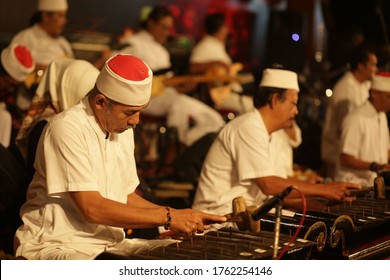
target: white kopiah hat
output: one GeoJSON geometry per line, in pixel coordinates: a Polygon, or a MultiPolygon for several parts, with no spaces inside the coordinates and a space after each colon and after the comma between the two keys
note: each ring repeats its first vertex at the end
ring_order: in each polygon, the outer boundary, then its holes
{"type": "Polygon", "coordinates": [[[137,57],[129,54],[119,54],[107,60],[96,81],[96,85],[100,92],[109,98],[115,101],[126,105],[135,106],[142,106],[148,103],[150,99],[151,93],[153,74],[151,70],[147,64],[137,57]]]}
{"type": "Polygon", "coordinates": [[[39,0],[37,10],[40,11],[66,11],[68,8],[67,0],[39,0]]]}
{"type": "Polygon", "coordinates": [[[297,74],[294,72],[288,70],[276,69],[265,69],[263,72],[263,76],[259,86],[262,87],[270,87],[286,89],[290,89],[299,91],[298,78],[297,74]]]}
{"type": "Polygon", "coordinates": [[[379,72],[374,75],[372,79],[372,84],[371,89],[384,92],[390,92],[390,73],[388,72],[379,72]]]}
{"type": "Polygon", "coordinates": [[[1,62],[4,68],[9,75],[14,79],[19,82],[24,81],[30,73],[32,73],[35,68],[35,63],[29,50],[25,46],[17,44],[13,44],[2,50],[1,56],[1,62]]]}

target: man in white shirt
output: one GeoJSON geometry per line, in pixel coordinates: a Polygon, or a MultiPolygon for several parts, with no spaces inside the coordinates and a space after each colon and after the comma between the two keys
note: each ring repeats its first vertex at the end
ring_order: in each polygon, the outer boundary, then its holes
{"type": "Polygon", "coordinates": [[[216,66],[221,66],[229,70],[229,66],[232,64],[232,60],[226,49],[226,42],[229,34],[229,30],[226,24],[224,14],[220,13],[214,13],[206,16],[204,26],[206,34],[204,36],[195,46],[192,51],[190,59],[190,73],[204,73],[209,69],[216,66]]]}
{"type": "Polygon", "coordinates": [[[37,69],[45,69],[50,62],[57,58],[66,57],[73,58],[74,56],[70,43],[61,35],[67,21],[67,14],[68,6],[66,0],[39,0],[36,13],[33,17],[31,24],[33,25],[23,30],[22,30],[13,37],[12,42],[22,44],[29,48],[36,63],[37,69]]]}
{"type": "MultiPolygon", "coordinates": [[[[161,86],[159,91],[155,89],[149,105],[143,112],[144,113],[159,117],[166,117],[167,126],[177,128],[179,141],[185,146],[189,147],[204,136],[212,132],[218,132],[224,124],[223,118],[217,111],[198,100],[185,94],[181,93],[173,87],[168,87],[161,86]],[[194,121],[191,125],[189,120],[194,121]]],[[[122,53],[126,53],[135,55],[141,58],[149,65],[153,72],[169,69],[171,68],[170,55],[168,51],[163,45],[166,41],[173,27],[174,21],[173,15],[167,7],[163,6],[157,6],[152,8],[145,22],[144,29],[129,37],[126,41],[129,45],[118,52],[122,53]]]]}
{"type": "Polygon", "coordinates": [[[342,78],[337,82],[333,90],[333,94],[330,98],[327,107],[326,115],[322,133],[321,146],[321,157],[324,163],[326,176],[334,179],[336,165],[340,152],[341,128],[342,123],[346,115],[354,110],[367,100],[372,77],[377,70],[377,56],[371,51],[363,48],[356,51],[351,62],[351,71],[346,72],[342,78]]]}
{"type": "Polygon", "coordinates": [[[369,98],[357,109],[346,117],[342,125],[341,151],[336,178],[342,180],[363,183],[372,187],[378,171],[390,168],[389,161],[389,132],[386,114],[390,109],[390,73],[386,73],[382,72],[377,74],[373,78],[369,98]]]}
{"type": "Polygon", "coordinates": [[[273,141],[277,141],[278,161],[278,167],[277,169],[281,177],[292,177],[294,172],[293,165],[294,161],[293,156],[293,149],[298,147],[302,142],[301,130],[294,121],[293,125],[279,130],[273,133],[273,141]]]}
{"type": "Polygon", "coordinates": [[[177,210],[157,205],[143,199],[134,191],[139,184],[134,155],[134,142],[133,129],[139,121],[140,112],[148,105],[151,93],[152,73],[149,67],[136,56],[119,54],[109,59],[96,79],[96,85],[80,103],[57,115],[47,124],[38,144],[36,160],[34,165],[36,172],[27,192],[27,202],[20,208],[23,224],[15,234],[15,254],[30,259],[93,259],[104,252],[132,254],[158,246],[165,245],[173,241],[153,240],[125,239],[124,228],[142,228],[162,226],[175,232],[190,235],[208,228],[205,223],[226,221],[225,217],[210,215],[189,209],[177,210]]]}
{"type": "MultiPolygon", "coordinates": [[[[233,63],[233,62],[226,49],[226,42],[229,34],[229,30],[226,24],[224,13],[213,13],[206,16],[205,23],[204,25],[206,34],[195,46],[191,52],[189,69],[190,73],[197,74],[205,73],[209,74],[213,74],[213,68],[231,75],[236,75],[238,71],[242,70],[242,63],[233,63]]],[[[218,110],[231,110],[235,113],[240,114],[254,110],[253,109],[253,100],[251,96],[244,95],[242,94],[243,90],[241,85],[236,82],[231,85],[229,94],[221,101],[217,101],[212,95],[211,98],[214,102],[214,107],[218,110]]]]}
{"type": "MultiPolygon", "coordinates": [[[[295,117],[298,113],[297,105],[299,87],[296,73],[287,70],[275,69],[265,69],[263,75],[258,92],[254,96],[254,105],[256,109],[238,117],[228,123],[221,131],[212,145],[203,164],[200,178],[193,205],[194,209],[216,214],[232,213],[232,199],[241,196],[246,200],[247,205],[258,205],[263,203],[269,195],[275,195],[289,186],[297,186],[308,197],[320,196],[333,202],[346,200],[350,193],[349,188],[361,188],[355,184],[342,182],[326,184],[314,184],[278,176],[277,166],[277,146],[273,138],[273,133],[285,127],[292,125],[295,117]]],[[[297,207],[298,192],[292,192],[285,200],[286,206],[297,207]]]]}
{"type": "Polygon", "coordinates": [[[67,11],[68,9],[67,0],[39,0],[36,13],[32,17],[30,26],[18,32],[13,38],[11,43],[16,43],[24,45],[30,50],[36,63],[36,67],[35,72],[28,77],[25,84],[28,88],[20,88],[16,101],[17,107],[23,111],[28,109],[31,103],[31,95],[29,91],[30,88],[34,89],[39,82],[43,72],[52,60],[59,58],[75,58],[70,44],[66,38],[61,35],[67,22],[67,11]]]}

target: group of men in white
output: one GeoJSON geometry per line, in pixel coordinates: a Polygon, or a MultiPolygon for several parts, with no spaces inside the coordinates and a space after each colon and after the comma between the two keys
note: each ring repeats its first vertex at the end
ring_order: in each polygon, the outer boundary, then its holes
{"type": "Polygon", "coordinates": [[[386,113],[390,110],[389,100],[390,96],[390,74],[386,72],[378,72],[377,57],[371,49],[362,48],[357,50],[352,59],[350,70],[344,74],[336,84],[328,103],[322,135],[321,153],[325,168],[326,175],[337,180],[355,182],[367,186],[372,186],[379,172],[389,170],[389,131],[386,113]]]}
{"type": "MultiPolygon", "coordinates": [[[[356,66],[359,72],[346,73],[347,86],[336,85],[333,99],[330,103],[324,128],[324,136],[339,142],[336,153],[325,149],[323,154],[333,156],[337,174],[332,177],[345,182],[319,183],[305,182],[290,178],[292,167],[292,147],[300,144],[301,136],[294,119],[298,112],[298,77],[296,73],[281,69],[264,69],[258,92],[253,98],[237,96],[237,86],[233,83],[218,85],[233,93],[224,100],[228,104],[241,104],[237,110],[241,115],[226,125],[216,110],[196,99],[179,92],[175,87],[163,87],[161,94],[153,96],[153,72],[171,68],[169,52],[163,46],[173,26],[173,16],[166,7],[151,9],[143,30],[127,38],[128,47],[110,52],[100,73],[91,63],[74,59],[70,45],[61,34],[64,28],[68,6],[66,0],[39,0],[35,24],[17,34],[1,56],[1,62],[7,74],[15,82],[22,82],[36,70],[45,70],[27,116],[23,122],[17,140],[23,152],[34,147],[35,172],[27,194],[27,201],[20,210],[23,222],[15,234],[15,255],[31,259],[93,259],[105,251],[133,253],[157,246],[163,246],[171,242],[136,240],[126,240],[123,228],[139,228],[160,226],[181,234],[190,235],[208,230],[211,224],[224,224],[227,218],[222,215],[232,212],[232,198],[241,195],[250,203],[259,204],[291,185],[296,185],[309,197],[321,196],[331,203],[350,200],[350,189],[361,189],[362,182],[350,177],[365,179],[369,186],[377,172],[388,167],[389,132],[385,113],[390,110],[390,73],[376,73],[376,62],[371,54],[356,66]],[[135,190],[139,182],[134,155],[134,137],[132,129],[138,124],[141,112],[159,116],[166,115],[168,125],[177,126],[181,142],[189,146],[209,132],[219,132],[209,151],[200,175],[199,184],[192,209],[175,209],[154,204],[140,197],[135,190]],[[38,144],[31,146],[26,140],[37,122],[43,120],[44,124],[38,144]],[[351,111],[342,122],[336,107],[344,101],[356,104],[351,111]],[[363,92],[358,98],[356,93],[341,95],[351,89],[355,83],[363,92]],[[188,126],[188,118],[194,119],[195,126],[188,126]],[[288,128],[293,131],[293,136],[286,137],[288,128]]],[[[204,59],[206,53],[211,54],[210,46],[217,45],[216,52],[226,52],[222,47],[225,39],[213,38],[209,35],[195,50],[192,67],[193,73],[202,73],[214,64],[230,72],[231,60],[218,61],[204,59]]],[[[293,193],[285,204],[295,208],[298,194],[293,193]]],[[[222,38],[226,38],[226,25],[222,24],[222,38]]]]}

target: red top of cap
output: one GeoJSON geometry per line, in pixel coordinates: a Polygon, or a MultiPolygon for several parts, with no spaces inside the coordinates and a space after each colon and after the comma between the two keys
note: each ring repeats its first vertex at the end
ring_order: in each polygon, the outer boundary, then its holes
{"type": "Polygon", "coordinates": [[[33,59],[29,50],[25,47],[21,45],[19,45],[14,48],[14,53],[16,57],[20,64],[22,64],[24,67],[29,68],[33,66],[33,59]]]}
{"type": "Polygon", "coordinates": [[[378,76],[389,77],[390,79],[390,72],[379,72],[375,74],[378,76]]]}
{"type": "Polygon", "coordinates": [[[144,62],[135,56],[118,54],[110,60],[108,62],[108,67],[115,73],[121,77],[127,80],[134,81],[142,81],[149,77],[148,68],[144,62]]]}

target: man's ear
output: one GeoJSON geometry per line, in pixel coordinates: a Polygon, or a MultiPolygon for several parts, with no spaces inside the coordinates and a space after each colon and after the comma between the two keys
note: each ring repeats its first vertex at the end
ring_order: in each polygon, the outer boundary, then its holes
{"type": "Polygon", "coordinates": [[[103,109],[104,105],[107,101],[107,99],[104,95],[100,94],[97,94],[95,97],[94,101],[97,109],[103,109]]]}
{"type": "Polygon", "coordinates": [[[363,63],[361,62],[357,64],[357,69],[360,71],[364,71],[364,67],[365,69],[367,65],[365,64],[367,63],[363,63]]]}
{"type": "Polygon", "coordinates": [[[50,16],[49,16],[48,12],[43,12],[45,11],[41,12],[42,22],[47,22],[47,20],[48,20],[50,16]]]}
{"type": "Polygon", "coordinates": [[[271,98],[270,106],[272,110],[280,101],[280,99],[278,94],[274,93],[275,94],[272,94],[270,98],[271,98]]]}

